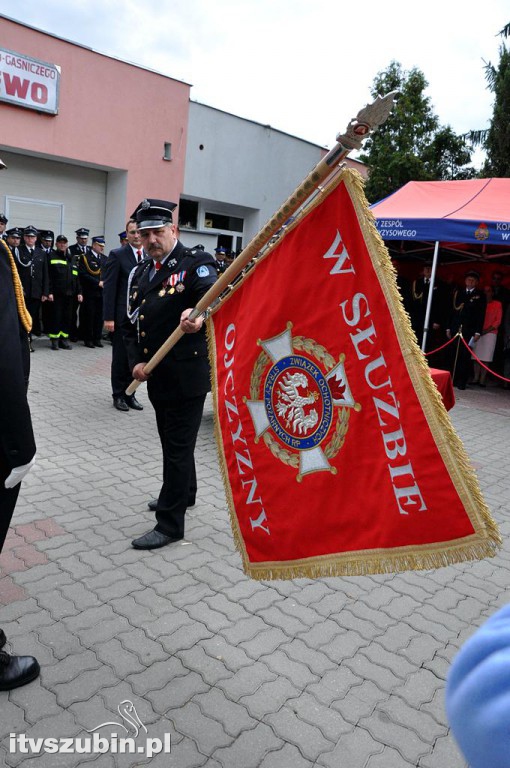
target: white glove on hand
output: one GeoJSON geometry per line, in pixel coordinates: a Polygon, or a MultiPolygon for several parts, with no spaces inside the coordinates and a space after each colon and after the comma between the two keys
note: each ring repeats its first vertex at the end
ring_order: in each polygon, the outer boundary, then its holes
{"type": "Polygon", "coordinates": [[[6,479],[4,485],[7,490],[13,488],[22,481],[35,464],[35,454],[30,462],[24,465],[16,467],[12,470],[10,474],[6,479]]]}

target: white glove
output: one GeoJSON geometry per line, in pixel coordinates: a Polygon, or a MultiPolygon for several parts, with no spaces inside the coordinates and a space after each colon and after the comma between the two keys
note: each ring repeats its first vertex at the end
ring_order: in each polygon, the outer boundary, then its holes
{"type": "Polygon", "coordinates": [[[24,465],[16,467],[12,470],[10,474],[6,479],[4,485],[7,490],[13,488],[22,481],[35,464],[35,454],[30,462],[24,465]]]}

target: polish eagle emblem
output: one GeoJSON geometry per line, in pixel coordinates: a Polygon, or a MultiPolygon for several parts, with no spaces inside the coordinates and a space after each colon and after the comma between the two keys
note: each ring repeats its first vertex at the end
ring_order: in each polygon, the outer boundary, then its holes
{"type": "Polygon", "coordinates": [[[326,470],[336,474],[336,468],[329,462],[338,454],[344,443],[351,411],[359,411],[361,407],[354,399],[347,378],[343,353],[337,362],[325,348],[312,339],[293,335],[290,321],[286,329],[275,337],[258,342],[261,350],[253,369],[250,384],[250,398],[244,398],[255,428],[256,441],[262,438],[275,457],[298,470],[296,479],[300,482],[306,474],[326,470]]]}

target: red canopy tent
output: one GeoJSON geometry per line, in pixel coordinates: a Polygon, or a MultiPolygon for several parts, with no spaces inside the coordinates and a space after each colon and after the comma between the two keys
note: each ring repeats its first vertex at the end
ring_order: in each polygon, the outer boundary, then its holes
{"type": "Polygon", "coordinates": [[[451,259],[452,255],[479,260],[510,259],[510,178],[481,179],[425,182],[410,182],[385,199],[371,206],[380,234],[394,252],[395,241],[406,244],[405,253],[413,253],[413,242],[418,250],[426,243],[440,243],[442,251],[451,259]]]}
{"type": "MultiPolygon", "coordinates": [[[[371,207],[379,231],[393,257],[411,256],[429,258],[433,249],[431,281],[434,285],[438,261],[466,261],[510,263],[510,178],[505,178],[478,179],[424,182],[410,182],[394,193],[371,207]]],[[[432,294],[430,290],[425,322],[424,336],[422,347],[425,348],[432,294]]]]}

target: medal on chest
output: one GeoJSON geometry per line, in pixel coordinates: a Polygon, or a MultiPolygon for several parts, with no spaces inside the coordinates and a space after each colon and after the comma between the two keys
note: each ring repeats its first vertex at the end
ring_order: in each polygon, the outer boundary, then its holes
{"type": "Polygon", "coordinates": [[[172,295],[176,291],[180,293],[186,289],[183,283],[186,275],[186,270],[171,275],[163,281],[161,289],[158,294],[160,297],[164,297],[166,295],[172,295]]]}

